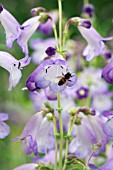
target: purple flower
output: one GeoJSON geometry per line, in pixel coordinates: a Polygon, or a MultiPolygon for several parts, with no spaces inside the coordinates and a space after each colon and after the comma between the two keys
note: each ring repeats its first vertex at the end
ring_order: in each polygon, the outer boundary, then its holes
{"type": "Polygon", "coordinates": [[[105,79],[109,84],[113,84],[113,58],[112,58],[106,67],[103,69],[101,77],[105,79]]]}
{"type": "MultiPolygon", "coordinates": [[[[113,137],[113,117],[111,118],[107,121],[106,122],[104,125],[104,129],[103,127],[105,133],[109,136],[112,137],[113,137]]],[[[113,114],[113,113],[112,112],[112,114],[113,114]]]]}
{"type": "Polygon", "coordinates": [[[21,71],[22,67],[27,66],[30,62],[31,58],[30,58],[27,56],[20,60],[16,60],[13,56],[6,52],[0,51],[0,60],[1,58],[0,62],[0,66],[7,70],[10,74],[9,79],[9,86],[8,90],[11,91],[13,87],[15,87],[19,82],[22,75],[21,71]]]}
{"type": "Polygon", "coordinates": [[[103,131],[103,127],[104,123],[102,119],[98,117],[94,116],[93,117],[89,116],[87,119],[85,116],[83,116],[81,125],[74,127],[72,135],[75,135],[76,137],[77,138],[73,139],[69,146],[69,151],[70,153],[74,153],[77,157],[84,158],[88,157],[91,153],[92,149],[92,145],[99,143],[101,144],[100,150],[97,150],[95,153],[95,155],[99,154],[104,151],[105,151],[105,147],[109,140],[108,141],[108,137],[103,131]]]}
{"type": "Polygon", "coordinates": [[[88,5],[83,6],[82,13],[83,11],[83,14],[90,16],[88,17],[93,17],[94,13],[94,6],[90,4],[86,4],[88,5]]]}
{"type": "MultiPolygon", "coordinates": [[[[39,31],[47,35],[51,34],[53,29],[52,26],[50,19],[45,23],[41,23],[38,28],[38,32],[39,31]]],[[[55,23],[57,22],[58,18],[58,12],[57,11],[54,11],[50,12],[50,15],[55,23]]]]}
{"type": "Polygon", "coordinates": [[[42,112],[38,112],[32,116],[25,126],[23,131],[21,135],[18,137],[12,140],[13,141],[17,141],[22,140],[22,144],[23,152],[26,154],[31,154],[33,151],[34,155],[37,155],[38,152],[43,153],[45,153],[47,150],[49,146],[50,148],[49,143],[49,133],[51,129],[52,131],[52,123],[50,121],[49,122],[45,116],[43,119],[42,112]]]}
{"type": "Polygon", "coordinates": [[[85,48],[83,52],[83,56],[85,56],[87,61],[89,61],[93,59],[93,58],[102,54],[105,47],[104,42],[105,41],[112,40],[113,38],[113,37],[103,38],[92,26],[89,28],[88,29],[84,27],[78,25],[78,29],[84,38],[85,38],[88,43],[87,47],[85,48]]]}
{"type": "Polygon", "coordinates": [[[70,86],[72,86],[76,83],[77,79],[75,74],[68,66],[65,60],[59,59],[58,59],[55,57],[51,59],[47,59],[42,62],[39,66],[31,75],[28,79],[26,83],[27,88],[32,91],[37,89],[40,88],[44,89],[48,87],[54,92],[56,92],[64,90],[66,86],[72,87],[70,86]],[[30,84],[34,83],[34,88],[32,88],[31,89],[30,84]]]}
{"type": "Polygon", "coordinates": [[[48,47],[45,52],[48,56],[51,56],[56,54],[56,48],[50,47],[48,47]]]}
{"type": "Polygon", "coordinates": [[[4,113],[0,113],[0,139],[2,139],[9,135],[10,131],[10,127],[5,123],[4,122],[4,121],[9,119],[8,114],[4,113]]]}
{"type": "Polygon", "coordinates": [[[33,163],[29,164],[31,163],[27,164],[24,164],[13,169],[14,170],[36,170],[36,169],[38,166],[38,164],[33,163]]]}
{"type": "Polygon", "coordinates": [[[21,32],[20,25],[14,17],[5,9],[4,9],[2,5],[0,5],[0,21],[5,30],[6,36],[6,44],[8,48],[11,48],[13,44],[14,39],[15,40],[20,36],[21,32]]]}
{"type": "Polygon", "coordinates": [[[79,90],[78,88],[76,92],[78,99],[82,99],[87,98],[89,93],[89,89],[84,87],[80,87],[79,90]]]}
{"type": "Polygon", "coordinates": [[[105,118],[106,117],[113,115],[113,111],[109,112],[111,111],[105,110],[102,112],[102,114],[105,118]]]}
{"type": "Polygon", "coordinates": [[[19,37],[17,38],[17,42],[22,50],[25,54],[26,56],[28,53],[28,48],[27,43],[29,39],[36,30],[40,23],[40,21],[39,21],[41,17],[40,16],[36,16],[34,17],[33,17],[29,19],[22,24],[20,28],[21,29],[21,33],[19,37]]]}

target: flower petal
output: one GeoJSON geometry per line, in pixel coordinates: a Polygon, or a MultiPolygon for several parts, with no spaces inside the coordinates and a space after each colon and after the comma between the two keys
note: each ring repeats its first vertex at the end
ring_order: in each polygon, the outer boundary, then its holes
{"type": "Polygon", "coordinates": [[[10,131],[10,127],[5,123],[4,122],[0,122],[0,138],[2,139],[9,135],[10,131]]]}

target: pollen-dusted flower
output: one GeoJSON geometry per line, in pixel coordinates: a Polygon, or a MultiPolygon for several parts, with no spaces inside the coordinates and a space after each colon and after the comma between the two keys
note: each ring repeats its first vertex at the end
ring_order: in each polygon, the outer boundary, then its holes
{"type": "Polygon", "coordinates": [[[15,87],[19,82],[22,75],[21,71],[22,67],[27,66],[30,62],[31,58],[27,56],[22,59],[18,60],[13,57],[13,56],[6,52],[2,51],[0,51],[0,66],[7,70],[10,74],[9,79],[9,86],[8,90],[11,91],[13,87],[15,87]]]}
{"type": "Polygon", "coordinates": [[[10,131],[10,127],[5,123],[3,122],[6,120],[8,120],[9,116],[8,118],[8,114],[4,113],[0,113],[0,139],[2,139],[9,135],[10,131]]]}
{"type": "Polygon", "coordinates": [[[89,28],[88,28],[78,25],[78,29],[84,38],[85,38],[88,43],[88,44],[84,50],[83,52],[83,56],[85,56],[87,61],[89,61],[93,59],[93,58],[102,54],[105,47],[104,41],[112,40],[113,39],[113,35],[112,37],[104,38],[92,27],[94,26],[92,26],[89,28]]]}
{"type": "Polygon", "coordinates": [[[11,48],[13,44],[14,39],[15,40],[20,36],[21,32],[20,25],[16,19],[5,9],[4,8],[0,3],[0,21],[5,30],[6,36],[6,44],[8,48],[11,48]]]}
{"type": "Polygon", "coordinates": [[[101,77],[105,79],[109,84],[113,84],[113,58],[112,58],[106,67],[103,69],[101,77]]]}
{"type": "Polygon", "coordinates": [[[56,92],[64,90],[66,86],[72,87],[70,86],[72,86],[76,83],[77,79],[77,78],[74,72],[70,69],[65,60],[60,59],[56,59],[55,57],[51,59],[47,59],[42,62],[39,66],[31,75],[28,79],[26,83],[27,88],[32,91],[33,91],[34,88],[35,90],[39,88],[45,89],[46,88],[49,86],[50,90],[56,92]],[[34,87],[32,89],[30,86],[30,82],[32,83],[34,87]]]}

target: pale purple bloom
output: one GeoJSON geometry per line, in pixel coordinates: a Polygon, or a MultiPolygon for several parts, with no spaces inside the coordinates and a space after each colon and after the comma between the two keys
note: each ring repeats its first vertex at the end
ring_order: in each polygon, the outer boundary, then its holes
{"type": "Polygon", "coordinates": [[[2,139],[9,135],[10,131],[10,127],[5,123],[4,122],[4,121],[9,119],[8,114],[4,113],[0,113],[0,139],[2,139]]]}
{"type": "Polygon", "coordinates": [[[5,30],[6,36],[6,44],[8,48],[11,48],[13,44],[14,39],[15,40],[20,36],[21,32],[20,25],[14,17],[5,9],[4,9],[2,5],[0,5],[1,10],[0,11],[0,21],[5,30]]]}
{"type": "Polygon", "coordinates": [[[15,87],[19,82],[22,75],[21,71],[22,67],[27,66],[30,62],[31,58],[27,56],[22,59],[18,60],[13,57],[13,56],[6,52],[2,51],[0,51],[0,66],[7,70],[10,74],[9,79],[9,86],[8,90],[11,91],[13,87],[15,87]]]}
{"type": "Polygon", "coordinates": [[[113,58],[112,58],[106,67],[103,69],[101,77],[105,79],[109,84],[113,84],[113,58]]]}
{"type": "MultiPolygon", "coordinates": [[[[109,118],[111,119],[108,119],[104,125],[104,129],[103,127],[105,133],[109,136],[112,137],[113,137],[113,117],[109,118]]],[[[112,114],[113,114],[113,113],[112,112],[112,114]]]]}
{"type": "Polygon", "coordinates": [[[24,153],[27,154],[31,154],[33,151],[34,155],[37,155],[38,152],[45,153],[50,146],[49,145],[49,133],[51,129],[52,131],[52,123],[50,121],[49,122],[45,116],[44,119],[41,112],[38,112],[32,116],[25,126],[23,131],[21,135],[18,137],[12,140],[13,141],[17,141],[22,140],[22,148],[24,153]]]}
{"type": "Polygon", "coordinates": [[[21,29],[21,33],[19,37],[17,38],[17,42],[22,50],[25,54],[26,56],[28,53],[28,48],[27,43],[29,39],[36,30],[40,23],[40,21],[39,21],[41,17],[40,16],[36,16],[34,17],[33,17],[29,19],[22,24],[20,28],[21,29]]]}
{"type": "Polygon", "coordinates": [[[102,113],[103,116],[106,117],[113,115],[113,111],[104,110],[102,113]]]}
{"type": "Polygon", "coordinates": [[[105,41],[112,40],[113,38],[113,37],[103,38],[93,27],[92,25],[89,29],[88,27],[88,29],[84,27],[78,25],[78,29],[82,35],[86,40],[88,43],[87,47],[85,48],[83,52],[83,56],[85,56],[87,61],[89,61],[93,59],[93,58],[102,54],[105,47],[104,42],[105,41]]]}
{"type": "Polygon", "coordinates": [[[14,170],[36,170],[36,169],[38,166],[39,165],[34,163],[30,163],[28,164],[24,164],[13,169],[14,170]]]}
{"type": "Polygon", "coordinates": [[[41,60],[42,62],[44,58],[47,57],[46,52],[45,54],[46,49],[50,46],[53,48],[57,47],[56,46],[56,43],[54,38],[50,38],[43,40],[45,39],[36,38],[38,39],[31,40],[30,42],[30,46],[34,51],[32,54],[32,61],[36,64],[40,64],[41,60]]]}
{"type": "Polygon", "coordinates": [[[56,92],[64,90],[66,87],[67,86],[71,87],[72,86],[76,83],[77,79],[77,78],[74,72],[70,69],[65,60],[59,59],[59,56],[55,56],[57,57],[55,57],[51,59],[47,59],[42,62],[38,67],[31,75],[28,79],[26,83],[27,88],[31,91],[35,90],[39,88],[40,88],[44,89],[48,87],[54,92],[56,92]],[[68,72],[70,76],[69,76],[68,80],[67,78],[64,82],[58,83],[61,81],[62,77],[64,77],[68,72]],[[58,59],[56,58],[58,57],[58,59]],[[33,87],[32,85],[33,83],[33,87]]]}
{"type": "Polygon", "coordinates": [[[105,151],[105,147],[108,142],[109,141],[107,136],[103,131],[103,127],[104,123],[102,119],[98,117],[94,116],[92,117],[90,116],[86,118],[84,115],[84,117],[82,116],[83,117],[81,125],[76,126],[73,130],[72,136],[73,135],[77,136],[75,137],[77,138],[73,139],[69,146],[69,151],[70,153],[74,153],[77,156],[81,158],[85,158],[89,156],[91,153],[92,149],[92,145],[99,143],[101,144],[100,150],[98,150],[95,152],[95,156],[96,155],[104,151],[105,151]]]}
{"type": "MultiPolygon", "coordinates": [[[[39,31],[47,35],[51,34],[53,30],[52,25],[50,19],[47,19],[49,20],[45,23],[41,23],[38,28],[38,32],[39,31]]],[[[48,14],[52,17],[52,18],[55,24],[57,22],[58,18],[58,12],[57,11],[53,11],[48,14]]]]}

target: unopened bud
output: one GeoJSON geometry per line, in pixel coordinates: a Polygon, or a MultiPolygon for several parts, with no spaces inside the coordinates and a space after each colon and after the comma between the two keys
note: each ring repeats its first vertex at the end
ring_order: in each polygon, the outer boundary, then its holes
{"type": "Polygon", "coordinates": [[[47,20],[51,17],[47,14],[49,13],[43,12],[42,11],[39,15],[41,16],[40,21],[44,23],[48,21],[47,20]]]}
{"type": "Polygon", "coordinates": [[[86,115],[90,115],[94,116],[96,114],[95,110],[91,109],[93,108],[82,107],[80,109],[79,107],[79,112],[81,112],[86,115]]]}
{"type": "Polygon", "coordinates": [[[37,7],[39,8],[35,8],[31,9],[31,15],[34,16],[38,15],[43,12],[46,12],[46,9],[42,7],[37,7]]]}
{"type": "Polygon", "coordinates": [[[72,116],[76,116],[74,115],[78,112],[79,108],[73,107],[69,110],[69,114],[72,116]]]}
{"type": "Polygon", "coordinates": [[[53,117],[51,113],[47,113],[49,114],[46,114],[46,117],[48,121],[52,121],[53,119],[53,117]]]}

